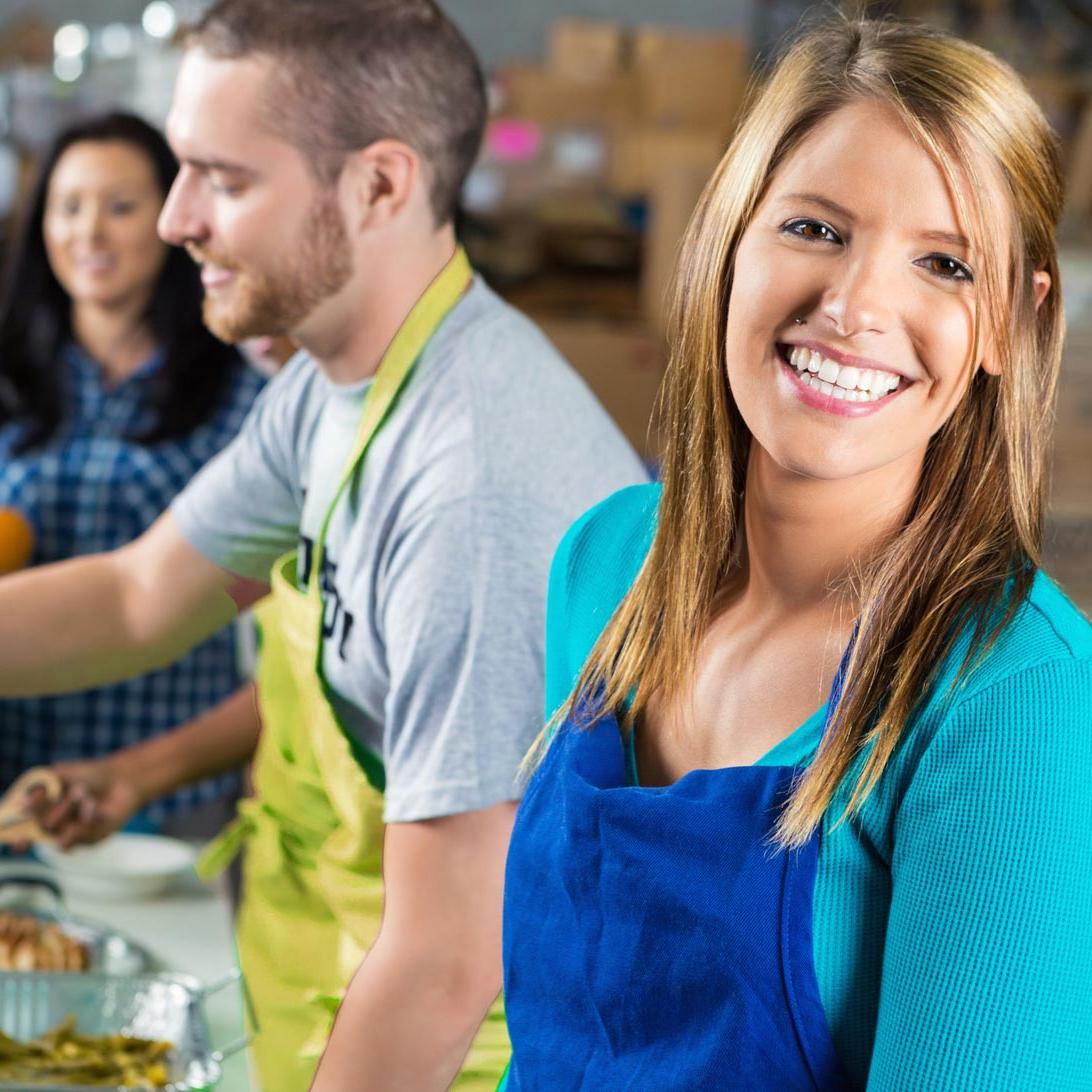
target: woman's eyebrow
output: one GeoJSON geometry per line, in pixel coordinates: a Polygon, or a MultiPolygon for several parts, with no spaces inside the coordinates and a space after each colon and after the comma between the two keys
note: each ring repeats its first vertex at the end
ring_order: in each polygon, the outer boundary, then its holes
{"type": "Polygon", "coordinates": [[[970,244],[968,239],[962,234],[942,231],[931,230],[929,231],[923,231],[918,233],[920,238],[947,243],[968,250],[970,249],[970,244]]]}
{"type": "Polygon", "coordinates": [[[111,196],[122,194],[138,194],[148,188],[148,183],[138,180],[115,180],[99,186],[82,181],[73,183],[63,188],[58,188],[55,192],[58,197],[77,196],[87,193],[111,196]]]}
{"type": "Polygon", "coordinates": [[[781,201],[802,201],[817,204],[850,221],[855,220],[855,216],[850,210],[829,198],[815,193],[790,193],[782,196],[781,201]]]}

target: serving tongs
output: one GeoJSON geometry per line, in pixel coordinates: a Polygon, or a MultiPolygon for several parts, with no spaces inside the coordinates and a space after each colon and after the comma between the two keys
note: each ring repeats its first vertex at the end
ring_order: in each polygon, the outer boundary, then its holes
{"type": "Polygon", "coordinates": [[[36,767],[27,771],[14,782],[0,800],[0,843],[11,844],[25,844],[51,840],[49,836],[34,817],[26,813],[26,796],[35,789],[40,789],[44,792],[47,803],[52,804],[60,800],[64,790],[62,781],[56,773],[45,767],[36,767]]]}

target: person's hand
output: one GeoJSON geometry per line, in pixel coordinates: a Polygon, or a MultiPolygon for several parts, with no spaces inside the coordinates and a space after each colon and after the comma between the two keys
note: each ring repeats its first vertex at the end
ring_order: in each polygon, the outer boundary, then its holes
{"type": "Polygon", "coordinates": [[[42,790],[31,790],[27,797],[26,808],[28,814],[35,817],[45,832],[64,850],[80,844],[94,844],[123,827],[142,806],[143,801],[135,784],[121,773],[110,758],[103,759],[56,764],[49,768],[61,778],[64,787],[63,796],[53,804],[48,803],[42,790]]]}

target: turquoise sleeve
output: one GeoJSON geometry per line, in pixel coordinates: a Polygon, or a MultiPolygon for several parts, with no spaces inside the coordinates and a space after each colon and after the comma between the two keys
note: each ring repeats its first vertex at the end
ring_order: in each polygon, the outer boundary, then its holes
{"type": "Polygon", "coordinates": [[[551,567],[546,612],[545,670],[545,706],[548,719],[570,694],[594,644],[632,584],[646,556],[654,534],[660,487],[647,484],[621,489],[585,513],[570,528],[559,545],[551,567]]]}
{"type": "Polygon", "coordinates": [[[955,706],[925,750],[893,820],[895,849],[891,864],[892,894],[884,955],[876,1036],[868,1083],[869,1092],[972,1092],[1026,1092],[1030,1089],[1092,1089],[1092,665],[1087,658],[1058,659],[1013,673],[955,706]]]}

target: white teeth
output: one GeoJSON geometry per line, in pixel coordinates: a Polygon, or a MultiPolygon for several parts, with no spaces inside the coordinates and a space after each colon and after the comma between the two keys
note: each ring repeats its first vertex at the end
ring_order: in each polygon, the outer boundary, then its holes
{"type": "Polygon", "coordinates": [[[839,370],[835,381],[838,386],[851,391],[857,386],[860,372],[856,367],[850,366],[842,366],[839,370]]]}
{"type": "Polygon", "coordinates": [[[871,402],[885,396],[899,386],[901,380],[899,376],[890,372],[839,364],[822,356],[819,352],[798,345],[791,348],[787,358],[801,382],[826,395],[850,402],[871,402]]]}

